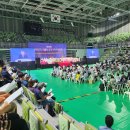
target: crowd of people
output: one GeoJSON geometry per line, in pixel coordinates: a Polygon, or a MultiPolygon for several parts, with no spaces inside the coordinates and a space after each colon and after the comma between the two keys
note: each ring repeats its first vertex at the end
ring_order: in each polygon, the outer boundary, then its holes
{"type": "MultiPolygon", "coordinates": [[[[8,113],[9,112],[15,109],[16,111],[17,109],[17,107],[15,103],[13,102],[9,103],[5,102],[6,99],[18,89],[22,87],[23,86],[27,87],[28,89],[34,93],[38,102],[40,102],[40,105],[42,105],[42,108],[46,110],[51,116],[55,116],[54,106],[55,100],[55,98],[52,93],[52,90],[51,90],[48,92],[45,91],[45,89],[47,85],[47,83],[42,82],[38,82],[38,80],[37,79],[33,80],[30,75],[29,75],[26,73],[24,73],[15,67],[10,67],[9,65],[5,65],[3,61],[0,61],[0,104],[1,102],[0,111],[0,119],[2,118],[3,119],[1,116],[4,116],[7,112],[7,114],[9,117],[16,116],[17,120],[21,123],[19,124],[25,124],[23,125],[19,125],[19,127],[16,125],[17,127],[15,128],[14,125],[14,121],[15,117],[13,118],[11,118],[12,125],[11,127],[15,129],[10,129],[13,130],[28,130],[28,127],[25,121],[18,116],[19,115],[15,113],[10,116],[8,113]],[[20,126],[22,127],[20,128],[19,128],[20,126]]],[[[10,122],[10,118],[8,118],[8,123],[10,122]]],[[[6,122],[7,119],[5,117],[5,120],[4,121],[6,122]]],[[[3,126],[2,126],[3,128],[5,127],[3,126]]],[[[1,127],[1,123],[0,125],[1,127]]]]}
{"type": "Polygon", "coordinates": [[[65,66],[61,67],[60,66],[56,67],[54,67],[52,72],[52,76],[56,77],[60,77],[63,80],[74,81],[72,82],[79,83],[84,83],[88,82],[89,83],[93,83],[97,81],[100,81],[101,83],[99,87],[101,91],[108,90],[112,90],[115,86],[116,85],[120,84],[124,87],[126,83],[129,83],[130,77],[130,65],[120,61],[115,58],[108,60],[103,61],[105,62],[96,63],[96,64],[91,66],[85,65],[74,65],[66,67],[65,66]]]}
{"type": "MultiPolygon", "coordinates": [[[[11,94],[19,88],[23,86],[27,87],[27,88],[35,94],[37,101],[41,103],[44,110],[45,109],[51,116],[55,116],[54,105],[55,101],[55,97],[53,96],[51,91],[46,93],[45,88],[47,87],[47,83],[42,82],[38,82],[38,80],[37,79],[33,80],[29,74],[21,72],[19,69],[5,65],[3,61],[0,61],[0,103],[1,103],[0,110],[0,120],[4,121],[2,122],[5,123],[9,124],[7,125],[1,125],[1,121],[0,124],[1,128],[3,128],[3,129],[8,126],[12,129],[9,130],[18,130],[22,129],[27,130],[29,129],[25,121],[26,120],[21,119],[17,113],[13,111],[13,112],[9,113],[10,111],[18,109],[15,103],[13,102],[10,103],[4,102],[11,94]],[[7,88],[5,89],[2,88],[7,88]],[[50,98],[47,97],[52,97],[50,98]],[[17,121],[17,126],[16,124],[17,121]]],[[[100,91],[108,90],[112,90],[113,89],[115,85],[121,84],[121,88],[125,86],[125,84],[129,84],[130,76],[130,65],[121,60],[121,58],[116,58],[115,56],[115,58],[107,60],[104,61],[91,66],[85,65],[74,65],[66,67],[65,66],[61,67],[54,67],[53,69],[52,76],[56,77],[60,77],[62,80],[66,80],[71,81],[77,83],[85,83],[89,82],[93,83],[97,81],[100,81],[100,91]]],[[[101,130],[103,130],[107,128],[111,130],[111,127],[113,123],[113,119],[110,115],[106,117],[106,122],[107,126],[98,128],[101,130]]]]}
{"type": "Polygon", "coordinates": [[[13,92],[17,89],[15,85],[16,85],[13,80],[13,76],[15,76],[10,74],[9,73],[6,68],[3,61],[1,59],[0,61],[0,105],[1,103],[0,110],[0,130],[29,130],[29,128],[25,120],[20,117],[17,113],[17,105],[13,102],[9,103],[5,101],[13,92]],[[12,81],[12,85],[11,83],[12,81]]]}

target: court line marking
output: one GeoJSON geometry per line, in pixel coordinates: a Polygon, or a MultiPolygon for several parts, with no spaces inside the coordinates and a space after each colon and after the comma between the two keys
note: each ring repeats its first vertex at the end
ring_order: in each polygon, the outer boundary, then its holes
{"type": "Polygon", "coordinates": [[[58,103],[66,102],[72,100],[73,100],[84,97],[89,96],[100,93],[99,90],[98,92],[94,92],[89,94],[85,94],[78,96],[77,96],[63,100],[58,101],[58,103]]]}

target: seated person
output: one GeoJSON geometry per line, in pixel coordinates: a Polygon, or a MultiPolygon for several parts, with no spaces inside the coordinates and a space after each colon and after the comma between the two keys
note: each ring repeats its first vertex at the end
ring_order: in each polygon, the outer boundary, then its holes
{"type": "Polygon", "coordinates": [[[127,78],[123,72],[120,80],[120,83],[126,83],[127,82],[127,78]]]}
{"type": "Polygon", "coordinates": [[[1,115],[0,116],[0,130],[29,130],[29,129],[25,120],[20,118],[18,114],[14,113],[5,113],[1,115]]]}
{"type": "Polygon", "coordinates": [[[1,87],[6,84],[6,83],[3,78],[1,74],[0,75],[0,87],[1,87]]]}
{"type": "Polygon", "coordinates": [[[111,128],[114,122],[114,120],[112,116],[111,115],[107,115],[105,118],[105,122],[106,126],[101,126],[100,125],[99,130],[112,130],[112,128],[111,128]]]}
{"type": "Polygon", "coordinates": [[[52,75],[53,76],[55,77],[56,75],[57,69],[54,65],[52,75]]]}
{"type": "Polygon", "coordinates": [[[67,76],[67,74],[66,70],[63,70],[63,73],[61,77],[62,80],[65,80],[67,76]]]}
{"type": "Polygon", "coordinates": [[[15,79],[17,78],[17,69],[14,68],[12,71],[13,72],[12,76],[14,80],[15,79]]]}
{"type": "Polygon", "coordinates": [[[51,108],[53,108],[54,104],[54,100],[50,99],[47,99],[48,96],[50,96],[50,92],[49,94],[45,92],[41,92],[41,90],[39,88],[35,87],[33,88],[32,86],[34,85],[34,81],[29,81],[29,86],[28,87],[35,95],[38,101],[38,102],[42,103],[44,109],[48,112],[50,109],[51,108]]]}
{"type": "Polygon", "coordinates": [[[15,110],[16,112],[17,108],[17,106],[16,106],[14,102],[13,104],[13,102],[9,104],[10,103],[5,102],[4,101],[0,107],[0,115],[1,115],[8,112],[12,112],[12,109],[14,111],[15,110]]]}
{"type": "Polygon", "coordinates": [[[10,96],[10,94],[5,92],[0,92],[0,103],[2,103],[6,98],[10,96]]]}
{"type": "Polygon", "coordinates": [[[17,88],[17,84],[14,80],[10,83],[8,83],[3,86],[0,87],[0,91],[9,93],[10,92],[16,89],[17,88]]]}
{"type": "Polygon", "coordinates": [[[28,87],[28,83],[29,77],[24,76],[27,75],[22,73],[18,75],[19,79],[19,80],[21,83],[22,84],[26,87],[28,87]]]}
{"type": "Polygon", "coordinates": [[[113,75],[110,75],[110,79],[109,86],[108,85],[109,90],[111,90],[113,85],[116,83],[116,80],[113,75]]]}
{"type": "Polygon", "coordinates": [[[119,83],[121,78],[120,77],[120,76],[118,72],[115,78],[116,79],[116,83],[119,83]]]}
{"type": "Polygon", "coordinates": [[[3,78],[6,82],[7,83],[11,82],[13,79],[11,75],[10,75],[6,69],[6,67],[5,65],[2,69],[2,70],[1,74],[3,78]]]}

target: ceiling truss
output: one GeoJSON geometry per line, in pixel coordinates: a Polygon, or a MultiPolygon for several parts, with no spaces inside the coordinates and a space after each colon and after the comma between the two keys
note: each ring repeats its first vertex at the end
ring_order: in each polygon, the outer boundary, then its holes
{"type": "Polygon", "coordinates": [[[117,12],[120,12],[121,17],[122,16],[125,14],[129,14],[130,12],[130,11],[127,6],[130,5],[130,1],[128,0],[84,0],[0,0],[0,11],[3,13],[0,13],[0,15],[4,15],[7,16],[4,14],[14,13],[21,16],[21,18],[24,16],[28,16],[30,19],[30,15],[31,16],[37,20],[41,17],[45,18],[45,23],[47,18],[49,22],[50,18],[50,14],[58,14],[61,16],[61,20],[71,22],[83,24],[91,24],[95,25],[101,23],[99,22],[105,21],[108,17],[108,16],[112,15],[117,12]],[[127,3],[126,6],[121,6],[123,3],[127,3]],[[110,13],[105,13],[108,12],[110,13]]]}

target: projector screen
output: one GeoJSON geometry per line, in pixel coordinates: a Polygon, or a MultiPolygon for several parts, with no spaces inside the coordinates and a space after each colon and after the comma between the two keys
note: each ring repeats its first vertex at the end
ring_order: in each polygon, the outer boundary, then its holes
{"type": "Polygon", "coordinates": [[[11,48],[10,51],[10,59],[11,57],[10,61],[13,62],[22,62],[35,61],[35,50],[32,48],[11,48]]]}
{"type": "Polygon", "coordinates": [[[33,42],[29,42],[28,45],[29,48],[35,48],[36,59],[37,58],[59,58],[66,57],[66,44],[62,43],[61,44],[57,43],[45,43],[33,42]]]}
{"type": "Polygon", "coordinates": [[[99,58],[99,49],[95,48],[96,49],[87,49],[86,52],[86,57],[89,58],[99,58]]]}

